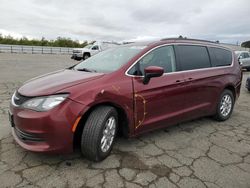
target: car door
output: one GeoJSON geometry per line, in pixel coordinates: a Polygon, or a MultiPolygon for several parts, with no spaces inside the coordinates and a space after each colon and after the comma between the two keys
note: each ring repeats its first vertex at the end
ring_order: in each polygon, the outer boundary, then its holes
{"type": "Polygon", "coordinates": [[[99,53],[100,50],[98,45],[94,45],[91,49],[91,56],[95,55],[95,54],[99,53]]]}
{"type": "Polygon", "coordinates": [[[134,108],[135,130],[136,134],[146,131],[154,129],[172,124],[177,123],[182,116],[183,108],[185,92],[183,73],[177,72],[174,50],[173,46],[165,46],[154,49],[141,58],[132,68],[129,73],[136,76],[133,76],[134,100],[134,108]],[[164,75],[160,77],[155,78],[151,78],[148,84],[143,84],[143,80],[144,68],[149,66],[158,66],[164,68],[164,75]]]}
{"type": "Polygon", "coordinates": [[[248,52],[243,52],[241,56],[242,56],[241,63],[242,61],[242,66],[245,67],[249,67],[250,69],[250,56],[248,52]]]}
{"type": "Polygon", "coordinates": [[[177,54],[178,60],[180,64],[181,71],[185,72],[184,78],[185,80],[186,93],[185,97],[186,107],[186,113],[184,118],[187,120],[191,119],[205,115],[209,113],[210,109],[216,98],[217,94],[217,85],[216,78],[217,72],[211,69],[211,65],[207,48],[205,46],[191,45],[177,45],[175,46],[177,54]]]}
{"type": "Polygon", "coordinates": [[[247,64],[249,67],[250,69],[250,53],[248,51],[247,56],[247,64]]]}

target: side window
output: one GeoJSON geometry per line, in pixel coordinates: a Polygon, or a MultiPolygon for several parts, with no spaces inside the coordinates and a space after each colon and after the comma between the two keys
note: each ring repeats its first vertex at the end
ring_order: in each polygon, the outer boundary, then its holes
{"type": "Polygon", "coordinates": [[[249,55],[246,51],[244,54],[244,58],[249,58],[249,55]]]}
{"type": "Polygon", "coordinates": [[[176,48],[178,52],[178,56],[180,64],[181,70],[191,70],[205,68],[211,67],[211,66],[208,53],[206,47],[202,46],[183,45],[177,45],[176,48]]]}
{"type": "Polygon", "coordinates": [[[146,55],[130,69],[128,73],[134,75],[143,75],[144,73],[144,69],[149,66],[158,66],[163,68],[165,73],[169,72],[173,72],[176,71],[175,56],[173,46],[165,46],[156,49],[146,55]]]}
{"type": "Polygon", "coordinates": [[[228,66],[232,64],[232,55],[231,51],[223,49],[211,47],[209,47],[209,51],[211,59],[211,62],[213,67],[224,66],[228,66]]]}
{"type": "Polygon", "coordinates": [[[92,50],[99,50],[99,47],[98,46],[94,46],[93,45],[92,50]]]}

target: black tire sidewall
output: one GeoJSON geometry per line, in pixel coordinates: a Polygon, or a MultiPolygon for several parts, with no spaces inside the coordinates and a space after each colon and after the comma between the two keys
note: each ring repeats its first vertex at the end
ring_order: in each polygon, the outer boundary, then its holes
{"type": "Polygon", "coordinates": [[[118,126],[118,116],[116,111],[112,108],[108,114],[105,118],[104,122],[102,123],[102,127],[100,132],[98,136],[98,143],[97,141],[98,145],[97,150],[98,155],[100,158],[101,159],[105,159],[110,153],[112,149],[116,139],[116,137],[118,126]],[[105,152],[104,153],[101,149],[101,140],[103,136],[103,131],[105,127],[106,121],[111,117],[113,116],[115,119],[116,125],[114,138],[112,143],[109,149],[105,152]]]}
{"type": "Polygon", "coordinates": [[[218,120],[223,121],[227,120],[231,115],[233,111],[235,100],[232,92],[231,91],[226,89],[226,90],[223,91],[220,97],[217,107],[217,113],[216,115],[218,120]],[[222,115],[220,110],[222,98],[226,95],[229,95],[230,96],[232,101],[232,105],[230,113],[226,116],[224,116],[222,115]]]}
{"type": "Polygon", "coordinates": [[[84,55],[83,53],[83,60],[85,60],[89,58],[90,56],[90,55],[85,53],[84,55]]]}

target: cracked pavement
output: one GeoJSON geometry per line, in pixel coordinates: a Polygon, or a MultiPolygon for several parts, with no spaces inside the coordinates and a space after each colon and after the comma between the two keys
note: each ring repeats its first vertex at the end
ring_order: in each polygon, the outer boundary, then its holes
{"type": "Polygon", "coordinates": [[[231,118],[224,122],[217,122],[210,118],[203,118],[193,121],[169,127],[164,130],[155,131],[132,139],[118,138],[111,155],[105,161],[98,163],[90,162],[82,157],[78,150],[69,155],[49,155],[33,153],[25,150],[18,146],[14,141],[11,135],[11,129],[8,120],[8,111],[10,98],[15,88],[22,84],[25,81],[35,76],[72,65],[77,62],[71,60],[69,56],[59,55],[3,54],[0,53],[0,187],[116,187],[148,187],[152,188],[167,187],[196,187],[200,188],[205,187],[213,188],[220,187],[244,188],[250,187],[250,93],[244,88],[246,77],[250,76],[250,72],[243,72],[244,76],[242,84],[241,95],[235,106],[235,108],[231,118]]]}

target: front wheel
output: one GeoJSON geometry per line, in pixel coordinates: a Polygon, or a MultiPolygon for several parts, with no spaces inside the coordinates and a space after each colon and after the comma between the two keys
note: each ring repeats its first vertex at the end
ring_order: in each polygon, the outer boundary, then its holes
{"type": "Polygon", "coordinates": [[[233,110],[234,104],[234,98],[233,93],[229,90],[227,89],[223,91],[220,97],[220,98],[219,102],[217,106],[217,110],[215,116],[214,116],[216,120],[220,121],[224,121],[228,119],[231,115],[233,110]]]}
{"type": "Polygon", "coordinates": [[[101,106],[97,108],[89,115],[89,116],[87,120],[83,129],[81,143],[81,149],[84,156],[90,160],[95,161],[100,161],[106,158],[110,153],[112,149],[117,131],[118,127],[118,116],[117,112],[114,107],[106,106],[101,106]]]}
{"type": "Polygon", "coordinates": [[[86,53],[84,54],[83,55],[83,60],[85,60],[89,58],[91,56],[87,53],[86,53]]]}

